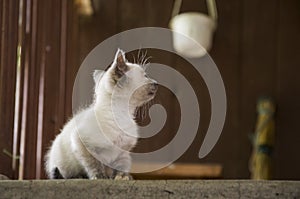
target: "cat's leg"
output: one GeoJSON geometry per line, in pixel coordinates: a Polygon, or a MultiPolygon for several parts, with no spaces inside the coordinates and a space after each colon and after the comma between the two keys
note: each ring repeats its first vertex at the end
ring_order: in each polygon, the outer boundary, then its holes
{"type": "Polygon", "coordinates": [[[89,156],[91,157],[85,157],[81,159],[81,163],[85,169],[86,172],[89,179],[106,179],[109,177],[106,174],[105,167],[101,162],[94,158],[95,157],[89,156]]]}
{"type": "Polygon", "coordinates": [[[108,178],[107,174],[106,173],[105,165],[94,157],[93,156],[86,148],[82,143],[80,139],[78,139],[80,138],[76,139],[76,149],[73,150],[75,156],[80,163],[83,167],[86,172],[89,179],[104,179],[108,178]]]}
{"type": "Polygon", "coordinates": [[[113,169],[112,178],[116,180],[131,180],[132,178],[132,177],[129,173],[131,166],[131,158],[129,154],[129,152],[124,152],[120,154],[116,160],[112,165],[113,169]]]}

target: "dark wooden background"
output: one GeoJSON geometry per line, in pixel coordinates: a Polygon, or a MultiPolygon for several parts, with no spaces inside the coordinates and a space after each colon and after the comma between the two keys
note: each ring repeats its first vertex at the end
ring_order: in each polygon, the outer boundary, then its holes
{"type": "MultiPolygon", "coordinates": [[[[189,65],[179,58],[168,53],[148,50],[148,54],[153,57],[151,61],[163,63],[173,67],[182,72],[189,79],[201,100],[200,106],[201,110],[201,119],[200,129],[194,143],[179,161],[186,162],[210,162],[221,163],[224,167],[224,178],[249,178],[248,163],[251,151],[251,146],[248,136],[253,133],[256,119],[256,101],[262,95],[267,95],[275,98],[278,108],[276,116],[276,142],[274,158],[275,171],[274,178],[279,179],[300,179],[300,156],[296,154],[300,152],[300,148],[298,144],[300,140],[300,132],[297,121],[300,108],[300,84],[298,76],[300,65],[300,2],[295,0],[284,1],[280,0],[254,1],[242,0],[228,0],[226,1],[217,1],[219,22],[210,54],[219,68],[225,84],[228,100],[228,110],[225,127],[219,141],[213,150],[208,156],[201,160],[196,157],[209,121],[210,113],[210,108],[209,96],[204,83],[200,77],[194,77],[189,65]]],[[[91,21],[80,24],[79,32],[80,44],[79,51],[81,61],[91,49],[108,37],[118,32],[133,28],[148,26],[168,27],[172,9],[173,0],[164,0],[160,1],[150,0],[116,0],[108,2],[101,1],[100,9],[96,15],[91,21]]],[[[160,133],[165,135],[158,136],[143,143],[139,150],[152,150],[161,147],[173,137],[174,128],[171,121],[179,121],[176,117],[176,109],[174,114],[168,115],[167,127],[160,133]]],[[[190,11],[198,11],[207,12],[205,1],[183,0],[181,12],[190,11]]],[[[171,110],[176,103],[171,94],[163,93],[164,105],[171,110]]]]}
{"type": "MultiPolygon", "coordinates": [[[[78,19],[72,1],[64,0],[39,1],[35,0],[24,0],[23,14],[26,19],[21,27],[16,26],[19,1],[0,0],[1,31],[0,109],[1,113],[0,152],[0,172],[14,178],[18,177],[29,179],[46,177],[43,168],[43,159],[46,149],[63,124],[71,115],[71,100],[73,83],[80,64],[88,53],[103,40],[119,32],[133,28],[148,26],[167,27],[171,16],[173,0],[101,0],[98,12],[91,19],[78,19]],[[19,33],[19,43],[23,45],[21,69],[21,93],[18,125],[12,128],[14,117],[14,96],[16,60],[17,32],[19,33]],[[16,155],[21,155],[20,162],[23,166],[19,169],[12,169],[12,158],[1,152],[4,148],[16,155]]],[[[200,76],[195,76],[190,66],[180,57],[158,50],[148,50],[148,55],[153,57],[151,61],[166,64],[180,71],[191,83],[200,99],[201,121],[199,132],[195,141],[189,149],[178,161],[182,162],[219,163],[224,166],[224,178],[249,178],[248,163],[251,151],[251,146],[248,136],[254,129],[256,118],[256,100],[262,95],[273,96],[277,103],[276,124],[276,143],[274,157],[275,179],[300,179],[300,132],[298,124],[298,115],[300,111],[300,86],[299,82],[300,62],[300,1],[296,0],[225,0],[217,0],[219,21],[210,55],[216,63],[222,75],[227,92],[228,110],[224,130],[216,146],[208,156],[201,160],[197,157],[199,149],[209,122],[210,112],[210,100],[205,84],[200,76]]],[[[177,126],[179,106],[175,98],[168,90],[161,88],[156,100],[164,105],[169,114],[166,126],[160,134],[148,140],[141,140],[136,151],[147,151],[161,147],[173,137],[177,126]]],[[[183,0],[181,12],[192,11],[207,12],[204,0],[183,0]]]]}

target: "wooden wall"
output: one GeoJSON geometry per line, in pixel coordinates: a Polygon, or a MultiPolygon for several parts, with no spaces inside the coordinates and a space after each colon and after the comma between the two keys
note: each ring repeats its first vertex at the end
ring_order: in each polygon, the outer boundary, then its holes
{"type": "MultiPolygon", "coordinates": [[[[110,36],[128,29],[147,26],[168,27],[174,0],[99,0],[100,8],[93,18],[78,20],[73,2],[68,0],[58,1],[20,0],[16,1],[0,0],[1,49],[0,82],[0,172],[14,178],[22,177],[27,179],[44,178],[43,157],[52,140],[72,113],[71,100],[73,83],[80,64],[91,49],[110,36]],[[19,43],[22,47],[20,70],[18,74],[16,52],[19,43]],[[18,13],[22,10],[25,21],[18,26],[18,13]],[[20,97],[15,99],[16,82],[20,84],[20,97]],[[19,109],[14,113],[16,101],[20,102],[19,109]],[[23,7],[19,10],[19,2],[24,2],[23,7]],[[19,159],[12,159],[11,154],[16,157],[22,155],[19,159]],[[18,169],[18,161],[22,167],[18,169]],[[20,79],[16,81],[18,75],[20,79]]],[[[195,76],[195,72],[188,63],[178,56],[164,51],[148,49],[148,55],[153,57],[150,61],[166,64],[181,72],[190,82],[200,100],[201,120],[200,128],[194,143],[178,161],[183,162],[220,163],[224,166],[224,178],[249,178],[248,163],[251,151],[251,146],[248,136],[254,129],[256,117],[256,101],[260,95],[270,95],[276,100],[278,109],[276,115],[276,144],[274,153],[275,179],[300,179],[300,160],[299,151],[300,131],[298,125],[298,115],[300,111],[300,87],[298,75],[300,71],[300,2],[296,0],[225,0],[217,0],[219,22],[210,54],[216,63],[222,75],[225,84],[228,100],[228,110],[224,130],[217,144],[210,154],[202,160],[198,159],[198,152],[209,123],[210,114],[210,99],[205,83],[199,74],[195,76]]],[[[161,86],[156,102],[163,104],[168,112],[168,120],[162,132],[150,139],[142,139],[135,151],[149,151],[160,148],[173,138],[176,132],[180,115],[178,102],[171,92],[161,86]]],[[[192,11],[206,12],[205,0],[184,0],[181,12],[192,11]]]]}
{"type": "Polygon", "coordinates": [[[45,177],[44,166],[44,155],[51,142],[60,129],[71,114],[71,109],[70,102],[72,94],[73,83],[79,63],[73,59],[76,55],[73,50],[75,42],[74,35],[77,26],[75,14],[75,8],[72,1],[64,0],[39,1],[37,0],[20,0],[16,1],[6,0],[0,0],[1,49],[0,58],[1,62],[0,69],[0,129],[0,173],[4,174],[13,179],[33,179],[45,177]]]}
{"type": "Polygon", "coordinates": [[[0,173],[4,174],[10,177],[13,177],[13,162],[12,158],[7,154],[12,153],[13,145],[13,137],[14,115],[14,100],[16,80],[16,68],[12,68],[9,66],[15,66],[17,61],[16,51],[17,47],[18,33],[18,27],[17,23],[18,19],[14,13],[18,13],[19,11],[18,5],[19,1],[14,1],[0,0],[0,25],[1,29],[0,36],[0,114],[0,145],[1,149],[0,156],[0,173]]]}
{"type": "MultiPolygon", "coordinates": [[[[253,132],[256,118],[256,102],[259,96],[266,95],[274,97],[277,103],[278,109],[276,117],[276,142],[274,158],[275,170],[274,178],[279,179],[300,179],[300,161],[299,150],[300,132],[297,121],[300,110],[300,87],[298,75],[300,71],[300,2],[296,0],[268,0],[264,1],[232,0],[223,1],[217,0],[219,19],[218,28],[215,35],[213,47],[210,54],[219,68],[225,84],[228,100],[228,109],[225,127],[219,141],[213,150],[208,156],[201,160],[197,158],[198,151],[208,125],[210,114],[210,102],[206,87],[201,77],[193,77],[193,72],[182,59],[168,53],[149,49],[148,54],[153,57],[152,61],[167,64],[182,72],[189,79],[201,101],[200,105],[202,118],[199,132],[195,141],[189,149],[178,161],[184,162],[212,162],[221,163],[224,167],[224,178],[249,178],[248,163],[251,150],[251,145],[247,135],[253,132]]],[[[111,0],[101,2],[99,11],[92,19],[83,21],[79,24],[79,41],[78,45],[79,57],[79,63],[83,60],[90,50],[105,39],[117,33],[128,29],[147,26],[168,27],[172,8],[173,0],[111,0]]],[[[166,136],[163,136],[149,142],[142,147],[138,147],[137,150],[152,149],[163,145],[175,135],[171,134],[175,128],[168,122],[165,131],[170,133],[166,136]]],[[[205,1],[195,0],[184,0],[181,11],[201,11],[206,12],[205,1]]],[[[162,98],[168,100],[157,99],[166,105],[167,109],[176,109],[176,101],[171,93],[164,93],[162,98]]],[[[177,121],[176,115],[168,116],[168,120],[177,121]]]]}

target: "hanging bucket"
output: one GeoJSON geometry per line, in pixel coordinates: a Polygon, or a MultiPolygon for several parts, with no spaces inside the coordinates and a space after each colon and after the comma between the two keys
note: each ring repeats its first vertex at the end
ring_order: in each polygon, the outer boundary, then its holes
{"type": "Polygon", "coordinates": [[[191,58],[199,57],[203,56],[211,49],[213,37],[214,32],[217,26],[217,13],[215,0],[207,0],[208,11],[209,15],[204,14],[199,12],[188,12],[179,14],[182,0],[175,0],[174,6],[171,20],[169,25],[172,30],[180,34],[173,33],[173,44],[174,48],[178,53],[191,58]],[[199,49],[199,45],[201,46],[199,49]]]}

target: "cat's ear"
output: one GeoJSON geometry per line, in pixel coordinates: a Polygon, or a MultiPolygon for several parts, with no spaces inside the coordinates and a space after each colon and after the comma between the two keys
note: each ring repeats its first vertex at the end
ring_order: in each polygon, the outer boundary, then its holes
{"type": "Polygon", "coordinates": [[[124,51],[123,51],[120,49],[118,49],[115,55],[114,64],[115,64],[114,71],[118,78],[122,77],[128,70],[128,65],[126,64],[127,62],[124,51]]]}
{"type": "Polygon", "coordinates": [[[95,70],[93,74],[93,78],[95,83],[98,83],[103,75],[104,73],[104,71],[102,70],[95,70]]]}

